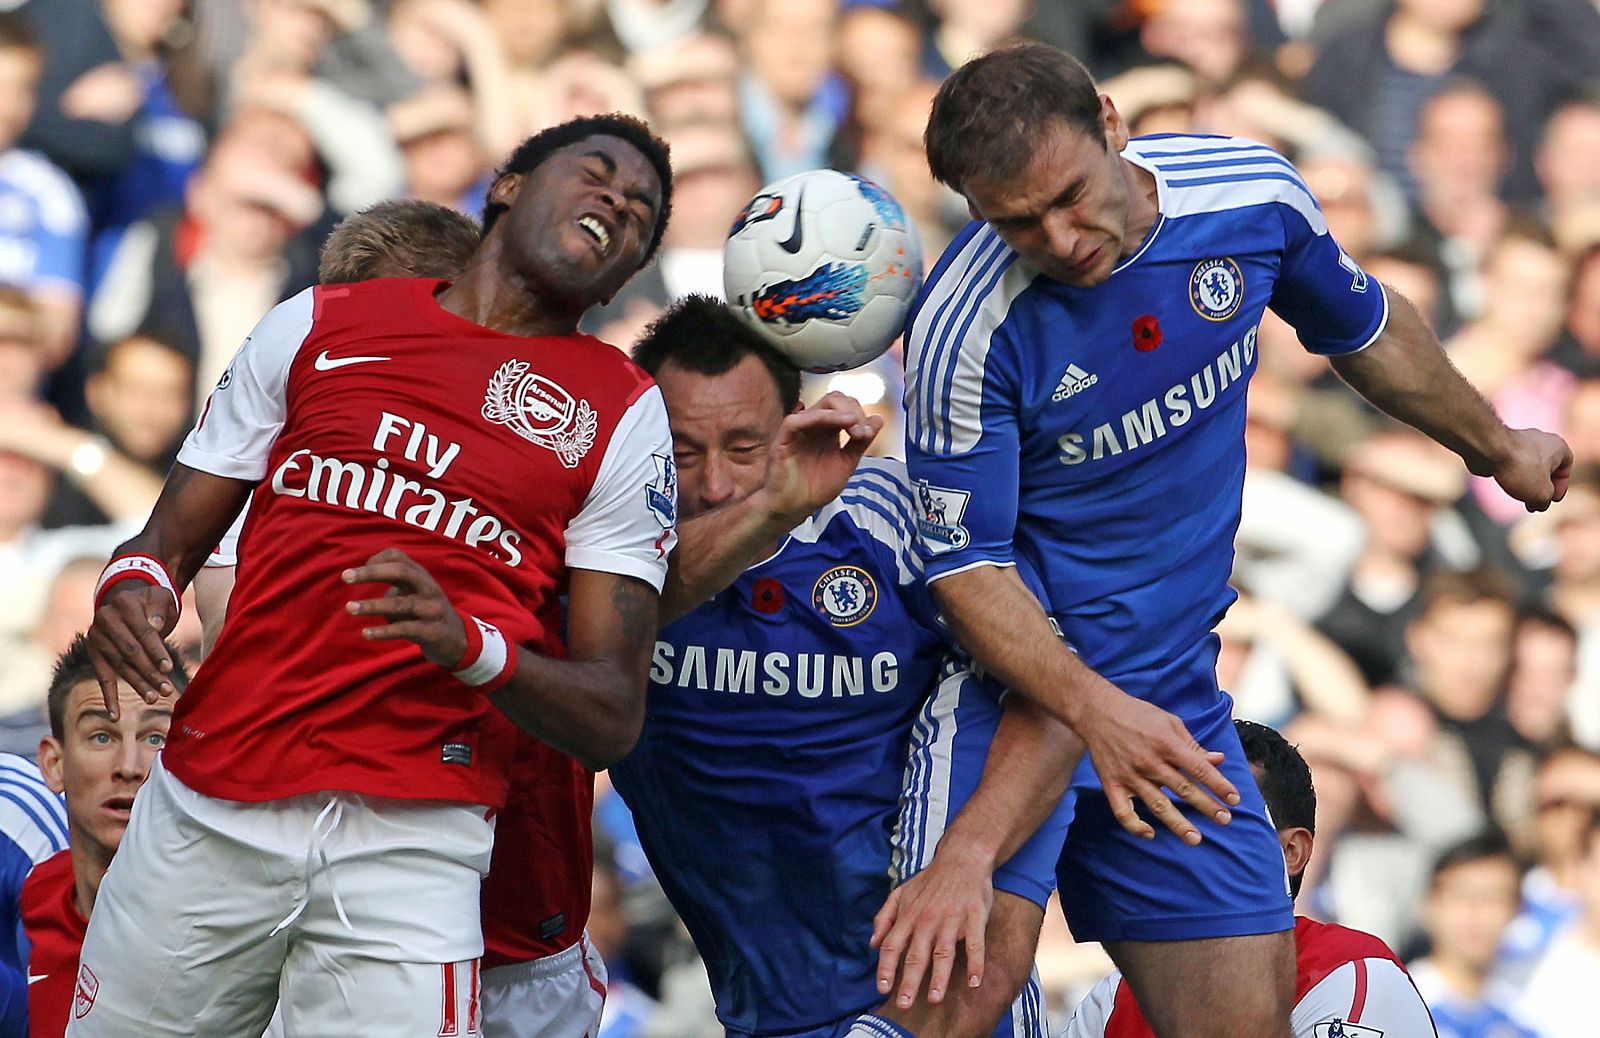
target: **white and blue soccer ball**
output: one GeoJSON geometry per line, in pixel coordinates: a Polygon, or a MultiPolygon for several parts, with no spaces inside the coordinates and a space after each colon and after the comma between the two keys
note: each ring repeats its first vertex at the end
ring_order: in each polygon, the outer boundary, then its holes
{"type": "Polygon", "coordinates": [[[861,366],[881,356],[897,338],[922,281],[921,247],[915,229],[896,200],[886,190],[861,177],[826,169],[793,175],[765,187],[741,212],[729,232],[724,255],[724,288],[728,304],[803,371],[830,372],[861,366]]]}

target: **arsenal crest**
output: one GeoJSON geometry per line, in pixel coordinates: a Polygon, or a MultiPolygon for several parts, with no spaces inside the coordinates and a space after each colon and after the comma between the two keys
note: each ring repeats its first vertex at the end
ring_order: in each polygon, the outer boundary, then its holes
{"type": "Polygon", "coordinates": [[[586,400],[577,400],[560,385],[541,375],[529,371],[529,363],[508,359],[489,380],[482,416],[492,423],[505,425],[530,442],[555,452],[564,467],[573,469],[593,446],[597,428],[597,415],[586,400]]]}

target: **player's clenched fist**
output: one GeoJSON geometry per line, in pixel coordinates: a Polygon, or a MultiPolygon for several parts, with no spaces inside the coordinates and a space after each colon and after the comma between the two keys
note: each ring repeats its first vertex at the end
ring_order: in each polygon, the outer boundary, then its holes
{"type": "Polygon", "coordinates": [[[114,720],[119,716],[117,685],[122,680],[149,703],[176,691],[168,676],[175,666],[163,642],[164,635],[176,624],[178,608],[173,594],[164,587],[131,580],[123,580],[106,588],[87,634],[87,647],[108,712],[114,720]]]}
{"type": "Polygon", "coordinates": [[[468,642],[464,622],[440,586],[422,566],[397,549],[387,549],[372,556],[364,565],[343,571],[342,578],[347,584],[383,583],[391,586],[384,596],[350,601],[345,608],[354,616],[378,618],[386,622],[365,628],[362,635],[369,640],[407,640],[416,643],[430,662],[448,669],[456,666],[467,652],[468,642]]]}

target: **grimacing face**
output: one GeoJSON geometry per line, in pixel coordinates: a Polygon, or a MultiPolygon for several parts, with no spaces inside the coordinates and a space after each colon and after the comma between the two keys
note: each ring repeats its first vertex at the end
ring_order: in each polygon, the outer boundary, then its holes
{"type": "Polygon", "coordinates": [[[785,417],[773,377],[760,359],[750,354],[722,375],[706,375],[687,370],[669,360],[654,374],[668,411],[678,476],[680,515],[684,520],[725,504],[740,501],[755,492],[764,482],[772,444],[785,417]]]}
{"type": "Polygon", "coordinates": [[[498,220],[506,225],[504,243],[515,269],[530,282],[566,299],[593,304],[609,300],[642,265],[660,215],[663,188],[650,161],[636,147],[612,135],[596,134],[553,152],[529,173],[503,176],[491,187],[490,199],[510,207],[498,220]]]}
{"type": "Polygon", "coordinates": [[[1020,177],[1002,181],[971,179],[962,185],[973,216],[991,224],[1003,240],[1048,278],[1076,287],[1091,287],[1105,281],[1123,257],[1139,245],[1132,222],[1132,192],[1130,174],[1119,154],[1128,142],[1129,131],[1109,99],[1101,95],[1103,143],[1059,121],[1041,137],[1032,162],[1020,177]]]}

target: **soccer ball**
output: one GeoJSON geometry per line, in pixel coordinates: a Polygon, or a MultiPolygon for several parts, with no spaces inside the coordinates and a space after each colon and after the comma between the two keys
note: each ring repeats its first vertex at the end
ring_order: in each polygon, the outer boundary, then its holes
{"type": "Polygon", "coordinates": [[[740,213],[729,232],[724,255],[724,284],[727,303],[797,366],[811,372],[831,372],[859,366],[880,357],[898,336],[921,282],[921,247],[914,228],[890,193],[864,178],[828,169],[789,176],[762,189],[740,213]]]}

